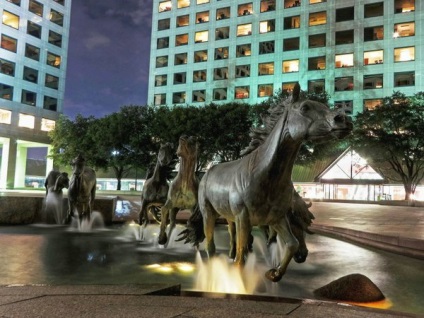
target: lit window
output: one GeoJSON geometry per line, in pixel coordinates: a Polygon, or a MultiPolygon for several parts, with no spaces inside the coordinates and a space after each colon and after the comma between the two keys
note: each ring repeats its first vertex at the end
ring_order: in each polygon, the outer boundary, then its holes
{"type": "Polygon", "coordinates": [[[260,63],[258,66],[258,74],[259,76],[264,75],[273,75],[274,73],[274,63],[272,62],[268,62],[270,63],[260,63]]]}
{"type": "Polygon", "coordinates": [[[299,0],[284,0],[284,8],[288,8],[299,7],[301,5],[301,1],[299,0]]]}
{"type": "Polygon", "coordinates": [[[40,3],[34,0],[30,0],[29,3],[29,11],[37,15],[42,17],[43,15],[43,4],[40,3]]]}
{"type": "Polygon", "coordinates": [[[250,91],[250,87],[248,86],[238,86],[240,87],[235,87],[235,99],[242,99],[249,98],[250,91]]]}
{"type": "Polygon", "coordinates": [[[205,102],[206,96],[206,91],[204,90],[194,90],[192,96],[192,102],[205,102]]]}
{"type": "Polygon", "coordinates": [[[249,15],[253,13],[253,7],[252,3],[246,3],[248,4],[243,4],[238,6],[238,16],[242,16],[249,15]]]}
{"type": "Polygon", "coordinates": [[[374,74],[372,75],[364,75],[363,84],[363,89],[379,89],[383,88],[383,74],[374,74]]]}
{"type": "Polygon", "coordinates": [[[370,110],[371,110],[383,104],[383,100],[381,99],[368,99],[364,100],[364,108],[370,110]]]}
{"type": "Polygon", "coordinates": [[[197,32],[195,34],[195,43],[200,43],[209,41],[208,40],[208,31],[206,30],[207,31],[203,31],[197,32]]]}
{"type": "Polygon", "coordinates": [[[13,28],[18,29],[19,27],[19,16],[15,15],[5,10],[3,12],[2,19],[2,23],[13,28]]]}
{"type": "Polygon", "coordinates": [[[189,44],[188,43],[189,38],[188,34],[179,34],[181,35],[176,35],[175,42],[175,46],[180,46],[189,44]]]}
{"type": "Polygon", "coordinates": [[[11,124],[11,122],[12,112],[8,110],[0,109],[0,123],[3,124],[11,124]]]}
{"type": "Polygon", "coordinates": [[[0,83],[0,98],[8,100],[12,100],[13,98],[13,88],[12,86],[0,83]]]}
{"type": "Polygon", "coordinates": [[[403,48],[395,48],[394,51],[394,61],[396,62],[400,62],[411,61],[415,60],[415,47],[405,47],[403,48]]]}
{"type": "Polygon", "coordinates": [[[155,87],[166,86],[167,84],[167,75],[156,75],[155,78],[155,87]]]}
{"type": "Polygon", "coordinates": [[[414,86],[415,84],[415,73],[413,72],[402,72],[398,73],[395,73],[394,76],[394,85],[395,87],[410,86],[414,86]]]}
{"type": "Polygon", "coordinates": [[[261,0],[260,7],[260,12],[276,11],[275,10],[276,6],[275,5],[275,0],[261,0]]]}
{"type": "Polygon", "coordinates": [[[202,23],[209,22],[209,11],[203,11],[205,12],[200,12],[196,14],[196,23],[202,23]]]}
{"type": "Polygon", "coordinates": [[[309,4],[314,4],[323,3],[327,1],[325,0],[309,0],[309,4]]]}
{"type": "Polygon", "coordinates": [[[19,119],[18,126],[27,128],[34,129],[35,122],[35,118],[34,116],[20,113],[19,115],[19,119]]]}
{"type": "Polygon", "coordinates": [[[177,0],[177,7],[178,9],[183,8],[190,6],[190,0],[177,0]]]}
{"type": "Polygon", "coordinates": [[[375,64],[382,64],[384,60],[383,57],[383,50],[379,50],[377,51],[372,51],[364,52],[364,65],[375,64]]]}
{"type": "Polygon", "coordinates": [[[205,4],[210,2],[210,0],[197,0],[197,2],[195,3],[200,4],[205,4]]]}
{"type": "Polygon", "coordinates": [[[251,54],[251,44],[244,44],[240,45],[237,45],[236,50],[236,57],[241,57],[250,56],[251,54]]]}
{"type": "Polygon", "coordinates": [[[230,16],[230,7],[224,7],[226,8],[221,8],[216,10],[216,18],[217,20],[228,19],[230,16]]]}
{"type": "Polygon", "coordinates": [[[299,70],[299,60],[297,59],[295,60],[291,60],[283,61],[283,73],[298,72],[299,70]]]}
{"type": "Polygon", "coordinates": [[[173,93],[173,97],[172,102],[174,104],[185,103],[186,99],[186,92],[175,92],[177,93],[173,93]]]}
{"type": "Polygon", "coordinates": [[[64,17],[62,13],[59,12],[52,9],[50,13],[50,21],[60,26],[63,26],[63,21],[64,17]]]}
{"type": "Polygon", "coordinates": [[[165,105],[166,103],[166,94],[155,94],[154,97],[154,105],[156,106],[165,105]]]}
{"type": "Polygon", "coordinates": [[[227,88],[217,88],[213,90],[213,100],[226,100],[227,98],[227,88]]]}
{"type": "Polygon", "coordinates": [[[394,31],[393,36],[394,38],[403,37],[414,36],[415,34],[415,23],[413,22],[409,22],[407,23],[399,23],[394,25],[394,31]]]}
{"type": "Polygon", "coordinates": [[[335,91],[349,91],[353,90],[354,84],[353,77],[351,76],[347,77],[336,77],[335,80],[335,91]]]}
{"type": "Polygon", "coordinates": [[[415,0],[395,0],[394,3],[395,9],[395,13],[405,13],[415,11],[415,0]]]}
{"type": "Polygon", "coordinates": [[[237,36],[242,36],[251,35],[252,33],[252,25],[250,22],[249,24],[245,24],[239,25],[237,27],[237,36]]]}
{"type": "Polygon", "coordinates": [[[208,53],[207,50],[199,50],[194,52],[194,63],[203,62],[207,61],[208,57],[208,53]]]}
{"type": "Polygon", "coordinates": [[[261,21],[259,24],[259,31],[262,35],[262,33],[274,32],[275,30],[275,20],[268,20],[266,21],[261,21]]]}
{"type": "Polygon", "coordinates": [[[0,73],[11,76],[14,76],[15,72],[15,63],[2,59],[0,59],[0,73]]]}
{"type": "Polygon", "coordinates": [[[282,92],[286,94],[291,94],[293,91],[294,87],[296,84],[296,82],[288,82],[286,83],[282,83],[282,92]]]}
{"type": "Polygon", "coordinates": [[[273,84],[262,84],[258,85],[258,97],[268,97],[273,95],[273,84]]]}
{"type": "Polygon", "coordinates": [[[22,96],[21,101],[22,103],[27,105],[34,106],[36,105],[37,94],[34,92],[29,91],[25,90],[22,90],[22,96]]]}
{"type": "Polygon", "coordinates": [[[44,131],[49,131],[54,130],[55,126],[55,121],[50,119],[42,118],[41,121],[41,130],[44,131]]]}
{"type": "Polygon", "coordinates": [[[351,54],[344,54],[336,55],[335,58],[335,67],[337,68],[348,67],[352,67],[354,66],[353,57],[353,53],[351,54]]]}
{"type": "Polygon", "coordinates": [[[182,16],[178,16],[176,20],[176,25],[177,27],[181,27],[188,26],[189,24],[189,15],[184,15],[182,16]]]}
{"type": "Polygon", "coordinates": [[[17,48],[17,40],[13,38],[7,36],[3,34],[1,36],[1,48],[14,52],[16,52],[17,48]]]}
{"type": "Polygon", "coordinates": [[[327,16],[325,11],[322,12],[310,13],[309,18],[309,26],[314,26],[319,25],[326,24],[326,22],[327,16]]]}
{"type": "Polygon", "coordinates": [[[171,1],[163,1],[159,3],[159,6],[158,11],[161,12],[169,11],[173,8],[172,7],[171,1]]]}
{"type": "Polygon", "coordinates": [[[53,111],[57,111],[57,99],[49,96],[44,96],[43,107],[43,109],[45,109],[53,111]]]}
{"type": "Polygon", "coordinates": [[[250,77],[250,64],[246,64],[248,65],[237,65],[235,69],[235,74],[236,78],[249,77],[250,77]]]}

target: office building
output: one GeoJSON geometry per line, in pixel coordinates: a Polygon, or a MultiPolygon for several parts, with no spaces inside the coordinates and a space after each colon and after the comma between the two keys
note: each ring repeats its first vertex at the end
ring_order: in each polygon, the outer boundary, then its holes
{"type": "MultiPolygon", "coordinates": [[[[1,45],[0,50],[0,150],[1,158],[0,181],[0,189],[25,187],[25,181],[27,154],[33,147],[39,151],[47,153],[49,145],[48,131],[54,128],[57,119],[63,108],[70,20],[71,0],[0,0],[2,19],[0,26],[1,45]]],[[[46,172],[52,168],[52,161],[47,159],[46,172]]]]}
{"type": "Polygon", "coordinates": [[[295,82],[299,82],[303,90],[311,92],[327,92],[331,97],[330,102],[350,115],[361,111],[365,108],[375,107],[383,97],[392,95],[395,89],[409,95],[424,90],[424,83],[422,75],[424,69],[423,42],[424,2],[410,0],[391,0],[387,1],[369,0],[358,1],[348,0],[245,0],[241,1],[219,0],[153,0],[153,11],[148,105],[154,106],[181,104],[200,105],[204,103],[223,103],[236,100],[253,104],[262,101],[280,89],[290,91],[295,82]]]}

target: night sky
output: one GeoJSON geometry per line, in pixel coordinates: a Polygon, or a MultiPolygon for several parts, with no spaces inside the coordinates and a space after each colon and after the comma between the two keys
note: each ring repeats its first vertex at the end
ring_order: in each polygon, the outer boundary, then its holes
{"type": "Polygon", "coordinates": [[[119,110],[122,105],[145,105],[147,101],[148,79],[151,29],[151,20],[152,0],[127,0],[123,1],[111,0],[72,0],[71,22],[64,107],[64,114],[73,119],[77,113],[87,117],[92,115],[98,118],[119,110]]]}

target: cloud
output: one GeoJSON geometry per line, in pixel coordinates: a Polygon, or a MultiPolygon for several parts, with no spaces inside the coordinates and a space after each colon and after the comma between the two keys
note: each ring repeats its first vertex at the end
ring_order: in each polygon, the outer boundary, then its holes
{"type": "Polygon", "coordinates": [[[111,39],[106,36],[101,34],[97,32],[91,32],[87,35],[89,36],[84,40],[84,44],[87,49],[91,51],[92,50],[96,48],[101,47],[109,46],[111,42],[111,39]]]}

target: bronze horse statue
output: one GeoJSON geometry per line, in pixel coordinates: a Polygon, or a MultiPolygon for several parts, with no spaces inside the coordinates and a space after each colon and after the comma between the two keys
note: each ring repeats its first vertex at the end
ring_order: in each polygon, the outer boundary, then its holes
{"type": "Polygon", "coordinates": [[[148,221],[148,211],[151,214],[156,222],[160,223],[161,219],[161,209],[166,201],[169,188],[168,179],[171,168],[170,166],[173,161],[174,152],[172,143],[162,144],[158,152],[156,164],[152,176],[145,181],[141,195],[141,204],[139,218],[139,224],[146,228],[148,221]]]}
{"type": "Polygon", "coordinates": [[[45,185],[46,192],[46,196],[50,193],[54,192],[55,193],[61,193],[63,189],[64,188],[68,188],[69,186],[69,180],[68,173],[55,170],[51,170],[48,174],[45,180],[44,187],[45,185]]]}
{"type": "Polygon", "coordinates": [[[57,224],[64,224],[65,219],[62,213],[63,209],[63,188],[69,188],[69,180],[68,173],[55,170],[53,170],[48,173],[44,185],[46,190],[45,205],[46,223],[53,223],[52,215],[54,218],[54,222],[57,224]]]}
{"type": "Polygon", "coordinates": [[[68,193],[68,224],[74,215],[74,211],[77,210],[80,223],[84,219],[90,220],[92,211],[93,210],[96,191],[96,173],[92,168],[86,167],[84,158],[79,154],[72,162],[71,164],[73,171],[69,184],[68,193]]]}
{"type": "Polygon", "coordinates": [[[192,216],[197,204],[198,180],[195,174],[197,161],[198,144],[196,138],[192,136],[189,137],[184,135],[180,137],[177,151],[177,155],[180,159],[178,173],[171,183],[168,193],[166,202],[162,209],[162,217],[160,227],[160,231],[158,240],[159,244],[164,245],[167,243],[168,239],[166,232],[168,217],[170,222],[169,237],[176,225],[176,215],[180,209],[190,209],[192,216]]]}
{"type": "Polygon", "coordinates": [[[296,84],[290,97],[278,106],[272,108],[264,126],[256,130],[257,138],[251,144],[251,148],[245,156],[238,160],[218,164],[209,169],[200,181],[198,197],[199,201],[199,207],[203,217],[206,250],[209,257],[213,256],[215,252],[214,233],[215,221],[220,216],[226,218],[229,224],[234,223],[235,233],[231,230],[230,235],[236,235],[236,254],[234,262],[238,265],[243,265],[248,251],[248,240],[253,225],[269,226],[271,230],[275,231],[286,247],[281,261],[276,268],[269,269],[265,275],[269,280],[276,282],[280,280],[284,274],[289,263],[299,248],[299,243],[293,233],[289,219],[293,209],[294,188],[291,179],[293,166],[302,143],[307,140],[323,141],[332,138],[344,138],[352,129],[352,125],[349,119],[343,114],[332,111],[324,104],[306,99],[301,94],[299,84],[296,84]]]}

